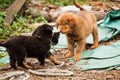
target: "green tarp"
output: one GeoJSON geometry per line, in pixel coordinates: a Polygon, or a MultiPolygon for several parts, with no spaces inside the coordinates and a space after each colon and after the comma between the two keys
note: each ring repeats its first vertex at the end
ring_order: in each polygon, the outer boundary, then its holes
{"type": "Polygon", "coordinates": [[[116,69],[120,69],[120,41],[119,41],[115,43],[114,43],[109,46],[107,46],[103,45],[99,46],[99,48],[92,50],[85,50],[82,55],[82,60],[78,61],[75,65],[76,66],[82,67],[84,71],[85,70],[98,69],[106,69],[104,68],[108,69],[106,68],[110,69],[108,68],[113,69],[113,68],[116,69]]]}
{"type": "Polygon", "coordinates": [[[5,64],[9,63],[9,57],[7,53],[5,48],[1,47],[0,48],[0,66],[4,66],[5,64]]]}
{"type": "MultiPolygon", "coordinates": [[[[119,69],[120,67],[120,41],[118,41],[114,43],[109,46],[101,45],[97,48],[92,50],[85,50],[82,54],[82,59],[75,64],[75,66],[80,67],[84,68],[83,69],[83,70],[98,69],[107,69],[105,68],[112,69],[114,68],[119,69]]],[[[99,41],[106,41],[114,36],[120,32],[120,8],[119,10],[115,10],[110,12],[106,15],[104,19],[98,22],[98,27],[99,41]]],[[[58,48],[67,48],[67,43],[66,38],[64,34],[60,34],[59,43],[55,46],[53,47],[58,48]]],[[[8,56],[7,58],[5,55],[5,59],[3,59],[4,57],[0,58],[0,64],[2,63],[3,65],[3,62],[8,63],[9,63],[9,61],[8,56]]],[[[92,40],[92,36],[90,35],[85,42],[90,43],[94,42],[92,40]]],[[[70,61],[73,61],[73,58],[69,58],[70,61]]],[[[55,27],[54,32],[58,31],[57,30],[55,27]]]]}

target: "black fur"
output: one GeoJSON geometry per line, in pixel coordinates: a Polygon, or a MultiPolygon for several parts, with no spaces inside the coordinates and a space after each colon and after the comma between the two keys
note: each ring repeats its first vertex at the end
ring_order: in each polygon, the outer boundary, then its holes
{"type": "MultiPolygon", "coordinates": [[[[59,40],[60,32],[55,32],[53,33],[52,42],[51,41],[52,45],[57,45],[57,44],[59,40]]],[[[40,27],[37,27],[32,34],[32,36],[35,36],[41,34],[41,31],[39,31],[40,27]]],[[[46,56],[48,58],[52,55],[49,51],[46,56]]]]}
{"type": "Polygon", "coordinates": [[[52,40],[52,45],[57,45],[57,44],[59,40],[60,32],[54,32],[54,34],[52,40]]]}
{"type": "Polygon", "coordinates": [[[41,65],[44,65],[45,64],[45,60],[46,56],[49,56],[50,52],[49,53],[51,41],[52,40],[52,36],[53,32],[52,34],[53,27],[49,25],[45,24],[44,24],[40,26],[34,31],[32,36],[20,36],[12,38],[3,43],[0,43],[0,46],[3,46],[7,48],[7,52],[9,53],[10,59],[10,63],[11,67],[16,68],[16,62],[19,67],[25,67],[25,68],[27,67],[23,64],[25,57],[32,57],[36,58],[40,61],[41,65]]]}
{"type": "MultiPolygon", "coordinates": [[[[54,32],[53,35],[52,41],[52,45],[56,45],[57,44],[59,40],[60,32],[54,32]]],[[[37,28],[36,28],[34,32],[33,31],[32,36],[41,34],[41,32],[39,30],[40,27],[39,27],[37,28]]]]}

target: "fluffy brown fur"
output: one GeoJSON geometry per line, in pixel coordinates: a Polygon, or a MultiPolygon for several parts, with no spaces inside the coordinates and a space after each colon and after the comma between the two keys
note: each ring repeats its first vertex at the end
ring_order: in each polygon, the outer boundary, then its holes
{"type": "Polygon", "coordinates": [[[57,26],[59,31],[64,34],[66,35],[68,44],[69,53],[67,54],[66,54],[65,58],[68,58],[74,56],[74,61],[76,61],[80,60],[81,56],[80,58],[82,51],[83,53],[83,51],[85,47],[86,39],[92,32],[93,38],[93,42],[94,40],[93,46],[92,44],[91,48],[97,48],[98,46],[98,34],[97,25],[96,18],[93,13],[86,11],[82,11],[77,14],[75,14],[71,12],[67,12],[62,14],[57,18],[56,23],[57,26]],[[74,50],[75,44],[77,45],[76,48],[75,53],[74,50]]]}

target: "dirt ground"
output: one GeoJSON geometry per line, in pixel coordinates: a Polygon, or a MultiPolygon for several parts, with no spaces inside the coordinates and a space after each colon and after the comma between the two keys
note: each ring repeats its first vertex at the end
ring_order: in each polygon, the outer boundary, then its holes
{"type": "MultiPolygon", "coordinates": [[[[66,62],[65,63],[65,65],[60,67],[55,67],[55,65],[51,62],[47,60],[45,66],[41,68],[44,69],[49,69],[53,70],[51,69],[55,70],[53,69],[64,70],[68,70],[73,72],[74,74],[70,76],[61,76],[63,75],[57,76],[42,76],[34,74],[31,73],[26,70],[21,70],[24,71],[29,75],[29,78],[26,80],[120,80],[120,75],[119,77],[120,71],[118,70],[105,70],[107,69],[101,70],[96,70],[82,71],[82,69],[80,68],[78,68],[72,65],[74,64],[69,62],[63,58],[63,54],[64,55],[69,51],[66,49],[59,49],[58,51],[57,49],[57,54],[54,55],[56,56],[58,60],[66,62]]],[[[33,65],[31,66],[38,68],[36,67],[40,67],[39,64],[38,65],[36,59],[30,58],[28,58],[27,61],[30,62],[34,62],[30,64],[33,65]]],[[[15,71],[17,70],[13,69],[9,68],[11,69],[2,69],[0,70],[0,74],[3,74],[15,71]]],[[[24,79],[20,79],[20,76],[16,76],[12,79],[11,77],[4,80],[22,80],[24,79]]],[[[9,65],[10,64],[6,65],[9,66],[9,65]]],[[[4,68],[6,68],[5,66],[4,68]]]]}
{"type": "MultiPolygon", "coordinates": [[[[30,76],[29,77],[27,80],[120,80],[120,75],[119,77],[120,71],[120,70],[109,70],[105,69],[101,70],[96,70],[82,71],[82,68],[73,66],[74,63],[69,62],[68,60],[63,58],[64,56],[68,51],[68,49],[57,49],[56,51],[58,52],[53,54],[57,57],[57,59],[60,61],[66,62],[64,63],[66,64],[60,67],[55,67],[55,65],[51,62],[48,60],[46,60],[46,63],[44,67],[42,67],[39,65],[37,60],[33,58],[29,58],[25,61],[29,62],[30,65],[37,69],[38,67],[42,69],[60,70],[67,70],[73,72],[74,74],[70,76],[64,76],[60,75],[56,76],[42,76],[34,74],[31,73],[26,70],[21,70],[23,71],[30,76]]],[[[0,69],[0,73],[1,75],[7,73],[11,72],[16,71],[15,69],[7,68],[8,66],[9,68],[9,64],[5,66],[0,69]]],[[[120,40],[120,36],[119,36],[120,34],[118,34],[118,35],[106,42],[100,42],[100,44],[110,45],[109,44],[109,43],[114,41],[114,42],[118,40],[120,40]]],[[[21,76],[17,76],[13,77],[11,79],[11,77],[4,80],[22,80],[24,79],[19,77],[21,76]]]]}

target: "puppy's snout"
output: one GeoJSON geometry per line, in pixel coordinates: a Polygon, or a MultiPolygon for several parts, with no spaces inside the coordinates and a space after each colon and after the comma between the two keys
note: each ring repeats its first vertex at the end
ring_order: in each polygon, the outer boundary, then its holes
{"type": "Polygon", "coordinates": [[[58,30],[59,32],[63,32],[62,31],[59,27],[58,30]]]}
{"type": "Polygon", "coordinates": [[[65,34],[66,31],[65,28],[61,27],[58,27],[58,31],[64,34],[65,34]]]}
{"type": "Polygon", "coordinates": [[[58,28],[57,28],[59,32],[60,30],[59,26],[58,28]]]}
{"type": "Polygon", "coordinates": [[[62,32],[62,28],[60,27],[58,27],[58,31],[61,32],[62,32]]]}
{"type": "Polygon", "coordinates": [[[59,32],[63,34],[64,34],[64,33],[61,29],[59,32]]]}
{"type": "Polygon", "coordinates": [[[61,32],[62,34],[62,31],[58,31],[61,32]]]}

